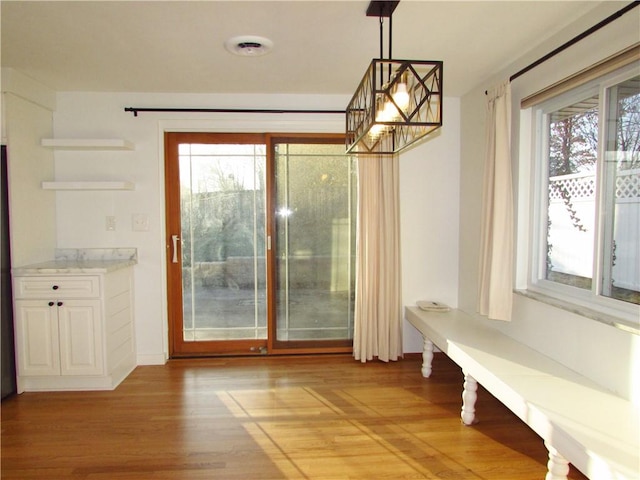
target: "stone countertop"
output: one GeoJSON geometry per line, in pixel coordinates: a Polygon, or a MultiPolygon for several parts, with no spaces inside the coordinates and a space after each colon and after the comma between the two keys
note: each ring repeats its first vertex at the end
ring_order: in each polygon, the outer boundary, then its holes
{"type": "Polygon", "coordinates": [[[92,274],[107,273],[137,264],[137,250],[133,248],[121,248],[117,249],[57,249],[54,260],[12,268],[12,274],[20,276],[25,275],[48,274],[92,274]]]}

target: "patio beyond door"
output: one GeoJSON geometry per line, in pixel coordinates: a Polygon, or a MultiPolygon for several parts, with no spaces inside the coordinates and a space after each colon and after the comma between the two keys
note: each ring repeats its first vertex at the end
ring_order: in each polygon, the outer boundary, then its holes
{"type": "Polygon", "coordinates": [[[255,354],[304,351],[348,351],[351,346],[353,327],[353,234],[355,223],[352,217],[355,180],[351,159],[343,154],[344,148],[337,138],[276,138],[268,135],[180,133],[166,133],[167,261],[171,356],[222,354],[255,354]]]}

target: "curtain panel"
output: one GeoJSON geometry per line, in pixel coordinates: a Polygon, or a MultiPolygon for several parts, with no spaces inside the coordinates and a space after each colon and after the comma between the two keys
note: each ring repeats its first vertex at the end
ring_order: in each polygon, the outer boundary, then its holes
{"type": "Polygon", "coordinates": [[[357,242],[356,286],[353,353],[356,360],[364,362],[377,358],[385,362],[397,360],[402,354],[402,320],[399,199],[399,161],[397,155],[358,155],[358,217],[357,242]]]}
{"type": "Polygon", "coordinates": [[[511,118],[511,84],[507,81],[487,92],[485,166],[483,184],[481,242],[479,274],[478,310],[481,315],[487,315],[490,319],[511,321],[512,305],[514,249],[513,230],[513,195],[510,144],[511,118]]]}

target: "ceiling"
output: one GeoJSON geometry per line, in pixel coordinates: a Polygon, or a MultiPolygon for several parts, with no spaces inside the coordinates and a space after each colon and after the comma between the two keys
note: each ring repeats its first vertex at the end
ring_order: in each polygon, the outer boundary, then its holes
{"type": "MultiPolygon", "coordinates": [[[[1,1],[1,65],[13,68],[58,91],[229,93],[302,93],[348,94],[355,89],[371,59],[379,56],[379,20],[365,15],[369,0],[325,1],[212,1],[1,1]],[[269,38],[274,44],[272,52],[258,57],[234,56],[224,48],[224,41],[237,35],[255,35],[269,38]]],[[[393,15],[393,57],[418,60],[444,60],[444,95],[460,96],[602,2],[590,1],[442,1],[402,0],[393,15]]],[[[613,11],[628,3],[611,6],[613,11]]]]}

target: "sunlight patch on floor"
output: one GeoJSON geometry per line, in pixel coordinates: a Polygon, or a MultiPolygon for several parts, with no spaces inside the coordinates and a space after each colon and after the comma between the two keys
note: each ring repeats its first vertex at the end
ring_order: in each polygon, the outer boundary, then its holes
{"type": "Polygon", "coordinates": [[[424,399],[401,388],[354,388],[346,390],[314,389],[292,387],[278,390],[252,390],[230,391],[219,397],[238,418],[246,418],[243,427],[283,473],[283,478],[395,478],[446,478],[469,479],[478,477],[466,468],[406,429],[396,418],[403,418],[403,406],[429,403],[424,399]]]}

